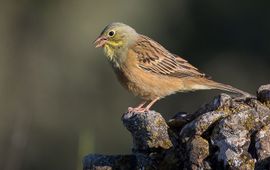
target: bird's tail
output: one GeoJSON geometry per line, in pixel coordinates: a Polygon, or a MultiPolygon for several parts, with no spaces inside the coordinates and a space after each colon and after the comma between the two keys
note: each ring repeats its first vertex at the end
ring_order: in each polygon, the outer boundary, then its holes
{"type": "MultiPolygon", "coordinates": [[[[205,87],[200,89],[216,89],[229,92],[236,94],[242,95],[246,97],[250,97],[254,96],[248,93],[231,86],[226,84],[216,82],[212,80],[208,79],[204,79],[203,81],[199,81],[202,83],[202,87],[205,87]]],[[[198,87],[200,87],[199,85],[198,87]]]]}

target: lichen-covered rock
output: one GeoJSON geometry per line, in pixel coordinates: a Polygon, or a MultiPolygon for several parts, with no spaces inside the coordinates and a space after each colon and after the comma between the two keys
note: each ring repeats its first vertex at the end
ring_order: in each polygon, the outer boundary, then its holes
{"type": "Polygon", "coordinates": [[[171,119],[169,119],[167,123],[170,127],[171,128],[181,129],[184,125],[191,121],[191,119],[192,119],[190,114],[188,114],[185,112],[180,112],[176,113],[171,119]]]}
{"type": "Polygon", "coordinates": [[[225,94],[223,94],[218,97],[214,99],[211,103],[200,109],[196,112],[195,113],[198,117],[189,123],[186,124],[182,129],[180,133],[181,140],[186,143],[189,139],[189,138],[195,135],[201,135],[211,126],[215,124],[215,122],[225,117],[231,113],[230,109],[228,108],[231,106],[231,102],[232,100],[230,96],[225,94]]]}
{"type": "Polygon", "coordinates": [[[127,129],[130,131],[133,137],[133,142],[135,151],[136,150],[147,150],[153,148],[159,148],[168,149],[173,146],[172,145],[168,132],[168,125],[167,125],[165,120],[161,115],[161,114],[154,111],[148,111],[150,112],[135,113],[129,112],[125,113],[122,117],[122,120],[127,129]]]}
{"type": "Polygon", "coordinates": [[[257,91],[257,96],[258,100],[265,104],[269,107],[270,107],[270,84],[266,85],[262,85],[257,91]]]}
{"type": "Polygon", "coordinates": [[[112,170],[116,169],[123,170],[128,169],[132,170],[136,170],[136,156],[132,155],[114,155],[116,156],[110,155],[106,155],[94,154],[90,154],[86,156],[85,155],[83,162],[83,169],[86,170],[112,170]]]}
{"type": "Polygon", "coordinates": [[[255,140],[256,155],[258,163],[257,161],[256,165],[257,167],[261,169],[270,169],[270,124],[269,124],[265,126],[256,133],[255,140]]]}
{"type": "Polygon", "coordinates": [[[194,169],[199,169],[201,168],[206,169],[210,168],[207,162],[205,162],[205,160],[209,155],[209,142],[200,136],[195,135],[186,145],[187,145],[187,148],[186,148],[188,155],[189,165],[188,163],[189,168],[194,169]]]}
{"type": "Polygon", "coordinates": [[[181,169],[204,170],[209,169],[262,170],[266,170],[270,169],[270,85],[264,85],[259,88],[257,92],[257,98],[233,98],[226,94],[222,94],[209,103],[202,107],[192,114],[182,112],[175,115],[166,123],[159,113],[152,111],[145,113],[125,113],[122,118],[123,123],[133,136],[133,151],[131,155],[114,156],[92,155],[85,157],[84,162],[84,170],[101,169],[131,169],[168,170],[181,169]]]}
{"type": "Polygon", "coordinates": [[[218,147],[218,151],[216,153],[219,161],[223,162],[224,166],[228,166],[234,168],[243,168],[248,163],[253,165],[249,165],[255,168],[255,161],[252,157],[248,152],[248,148],[250,144],[250,137],[251,133],[249,128],[251,128],[249,123],[254,123],[252,122],[245,122],[255,120],[251,118],[254,112],[248,111],[244,111],[236,114],[233,114],[221,120],[215,128],[212,134],[211,139],[213,145],[218,147]],[[248,119],[244,119],[245,116],[248,119]]]}

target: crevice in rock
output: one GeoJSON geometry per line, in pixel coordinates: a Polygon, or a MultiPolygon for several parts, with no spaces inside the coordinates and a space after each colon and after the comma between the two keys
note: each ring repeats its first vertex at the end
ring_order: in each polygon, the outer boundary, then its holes
{"type": "Polygon", "coordinates": [[[256,140],[255,139],[257,131],[254,131],[250,136],[250,144],[248,148],[248,151],[252,157],[253,158],[257,160],[258,160],[258,157],[255,145],[256,144],[256,140]]]}

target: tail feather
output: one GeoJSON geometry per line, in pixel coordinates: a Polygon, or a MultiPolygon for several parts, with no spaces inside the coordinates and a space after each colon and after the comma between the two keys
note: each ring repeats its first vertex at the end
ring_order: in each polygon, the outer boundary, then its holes
{"type": "Polygon", "coordinates": [[[210,80],[209,80],[207,84],[206,84],[209,88],[214,89],[222,90],[225,91],[237,94],[240,94],[245,96],[247,97],[251,96],[249,97],[254,96],[248,93],[243,91],[231,86],[226,84],[220,83],[210,80]]]}
{"type": "Polygon", "coordinates": [[[254,96],[248,93],[231,86],[226,84],[216,82],[210,79],[206,79],[204,78],[202,79],[194,79],[188,83],[192,84],[192,85],[191,89],[196,90],[212,89],[216,89],[229,92],[236,94],[242,95],[246,97],[252,97],[254,96]]]}

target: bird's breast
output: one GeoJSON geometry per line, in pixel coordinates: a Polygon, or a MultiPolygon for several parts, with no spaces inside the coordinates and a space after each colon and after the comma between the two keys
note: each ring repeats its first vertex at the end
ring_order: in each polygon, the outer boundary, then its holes
{"type": "Polygon", "coordinates": [[[146,72],[138,67],[132,62],[130,64],[127,60],[127,62],[121,65],[121,67],[114,67],[114,70],[120,83],[129,91],[133,93],[135,96],[139,96],[145,100],[152,100],[158,97],[162,97],[161,98],[174,93],[178,91],[181,86],[181,81],[178,80],[180,79],[169,78],[151,73],[150,72],[146,72]]]}

